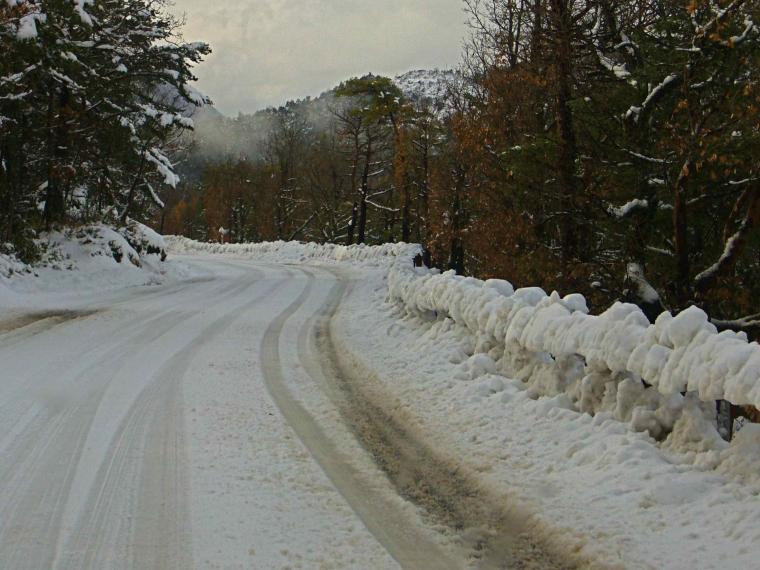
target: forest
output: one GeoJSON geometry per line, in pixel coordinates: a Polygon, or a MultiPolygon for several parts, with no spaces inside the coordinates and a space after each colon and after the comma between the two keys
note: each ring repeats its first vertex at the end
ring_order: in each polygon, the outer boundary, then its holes
{"type": "Polygon", "coordinates": [[[654,318],[664,307],[675,311],[696,303],[721,320],[718,324],[757,332],[760,265],[760,191],[758,187],[758,85],[760,5],[756,2],[507,0],[468,0],[465,5],[471,31],[460,72],[446,77],[439,95],[408,96],[391,79],[372,75],[350,79],[317,100],[297,101],[252,117],[239,116],[226,128],[252,132],[247,153],[236,150],[212,159],[188,158],[198,177],[171,194],[164,227],[167,232],[216,241],[220,227],[229,228],[232,241],[289,239],[375,244],[390,241],[412,241],[424,244],[436,266],[475,276],[507,278],[517,284],[584,293],[598,309],[621,297],[639,304],[654,318]]]}
{"type": "Polygon", "coordinates": [[[760,328],[760,151],[760,2],[749,0],[464,0],[469,29],[460,70],[428,74],[436,89],[408,89],[397,79],[373,75],[350,78],[323,95],[231,119],[200,108],[204,97],[186,91],[193,65],[209,50],[205,45],[154,41],[171,37],[174,22],[159,14],[144,15],[147,2],[101,2],[96,23],[77,21],[76,2],[46,2],[61,9],[57,18],[39,19],[32,3],[14,1],[0,6],[0,37],[5,55],[0,63],[0,242],[26,256],[24,235],[60,223],[106,217],[147,221],[162,232],[211,241],[295,240],[354,244],[404,241],[422,243],[433,265],[468,275],[585,294],[594,311],[620,299],[639,304],[653,320],[664,308],[676,312],[695,304],[706,310],[719,328],[741,329],[756,338],[760,328]],[[151,27],[151,34],[121,33],[113,18],[151,27]],[[36,41],[19,44],[18,36],[37,25],[36,41]],[[90,49],[93,34],[112,51],[90,49]],[[188,131],[193,110],[197,129],[188,131]],[[134,13],[116,15],[128,5],[134,13]]]}

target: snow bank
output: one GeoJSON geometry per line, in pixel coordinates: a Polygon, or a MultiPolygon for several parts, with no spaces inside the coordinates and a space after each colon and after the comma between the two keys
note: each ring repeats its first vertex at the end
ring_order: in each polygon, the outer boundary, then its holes
{"type": "MultiPolygon", "coordinates": [[[[380,246],[348,246],[292,242],[248,244],[202,243],[173,235],[166,240],[172,252],[191,254],[223,254],[276,262],[326,261],[388,266],[388,301],[401,305],[408,315],[437,323],[444,329],[450,321],[467,330],[474,344],[468,354],[453,356],[459,366],[458,377],[471,380],[490,373],[524,382],[533,397],[565,395],[573,408],[581,412],[612,417],[684,451],[690,437],[717,451],[724,445],[715,428],[715,400],[727,400],[734,404],[760,407],[760,345],[748,342],[745,333],[719,332],[704,312],[694,306],[674,317],[664,312],[653,326],[638,306],[617,302],[600,316],[590,315],[583,295],[575,294],[563,296],[534,287],[515,290],[509,282],[501,280],[484,281],[417,267],[411,262],[420,252],[419,246],[407,244],[387,244],[380,246]]],[[[692,446],[695,453],[707,450],[692,446]]]]}
{"type": "Polygon", "coordinates": [[[393,263],[399,259],[410,266],[412,261],[421,251],[420,246],[402,243],[375,246],[357,245],[347,246],[332,244],[322,244],[278,241],[273,242],[234,244],[203,243],[179,236],[167,236],[166,241],[170,251],[182,254],[219,254],[260,259],[264,261],[281,262],[300,262],[313,261],[350,262],[375,265],[393,263]]]}
{"type": "Polygon", "coordinates": [[[48,236],[46,245],[50,253],[47,264],[55,269],[76,269],[84,263],[100,257],[104,258],[104,265],[113,267],[113,261],[117,264],[125,263],[141,269],[144,264],[159,260],[148,257],[154,255],[162,261],[166,256],[166,246],[162,237],[148,227],[130,219],[125,227],[115,228],[102,224],[86,226],[62,232],[54,232],[48,236]]]}
{"type": "Polygon", "coordinates": [[[590,315],[583,295],[573,294],[564,297],[535,287],[515,290],[508,281],[474,279],[413,266],[412,260],[420,253],[420,246],[402,243],[377,246],[276,242],[249,244],[203,243],[172,235],[166,241],[171,251],[188,254],[225,254],[277,262],[340,261],[376,265],[388,265],[388,301],[402,305],[408,313],[431,320],[450,319],[467,329],[474,339],[473,354],[486,356],[493,364],[484,365],[483,357],[461,363],[466,377],[481,368],[527,382],[537,395],[569,394],[581,411],[591,413],[608,412],[648,430],[655,438],[670,432],[682,411],[691,405],[681,393],[695,393],[702,402],[712,405],[717,400],[760,407],[760,345],[748,342],[745,333],[719,332],[702,310],[693,307],[675,316],[664,312],[653,326],[638,306],[617,302],[600,316],[590,315]]]}
{"type": "MultiPolygon", "coordinates": [[[[9,278],[13,275],[20,274],[28,274],[32,272],[31,267],[19,261],[13,254],[7,253],[0,253],[0,278],[9,278]]],[[[10,246],[8,249],[11,250],[10,246]]]]}
{"type": "Polygon", "coordinates": [[[182,265],[162,263],[166,256],[166,245],[162,237],[143,224],[129,220],[125,226],[116,228],[101,224],[88,225],[42,235],[37,241],[42,251],[42,260],[32,266],[20,263],[11,254],[0,255],[0,318],[4,310],[27,307],[31,304],[40,307],[55,304],[55,294],[63,293],[86,296],[94,291],[104,291],[136,286],[160,284],[168,280],[181,280],[191,276],[192,270],[182,265]]]}
{"type": "MultiPolygon", "coordinates": [[[[488,335],[473,334],[464,324],[430,308],[408,310],[402,302],[387,303],[386,270],[367,271],[343,301],[332,323],[333,340],[342,363],[376,392],[393,418],[403,421],[414,434],[456,460],[462,473],[476,473],[481,487],[503,497],[501,504],[516,504],[531,524],[531,537],[547,540],[555,551],[577,554],[613,568],[689,570],[756,567],[760,536],[760,426],[747,424],[728,445],[717,436],[713,421],[706,421],[706,414],[714,413],[714,404],[701,404],[696,393],[663,395],[653,387],[647,388],[631,374],[613,374],[608,370],[595,370],[584,388],[585,407],[607,395],[597,414],[581,413],[579,395],[568,386],[539,385],[507,375],[502,347],[477,353],[476,345],[488,342],[488,335]],[[674,428],[659,443],[633,425],[643,427],[655,422],[669,422],[674,428]],[[561,394],[540,396],[553,388],[565,390],[561,394]]],[[[458,278],[460,298],[456,304],[461,319],[478,318],[467,311],[469,295],[478,295],[498,310],[504,300],[516,296],[504,281],[490,284],[458,278]]],[[[417,269],[409,293],[419,292],[434,275],[417,269]]],[[[547,302],[538,289],[516,294],[524,304],[547,302]]],[[[570,378],[591,376],[568,365],[564,369],[570,378]]],[[[555,366],[551,356],[543,354],[544,366],[555,366]]],[[[425,287],[444,286],[440,278],[425,287]]],[[[582,358],[568,360],[583,367],[582,358]]],[[[504,318],[493,314],[494,324],[504,318]]]]}
{"type": "MultiPolygon", "coordinates": [[[[727,331],[719,333],[703,311],[694,306],[676,316],[664,312],[653,326],[636,305],[617,303],[599,316],[589,315],[585,299],[577,294],[562,297],[556,292],[549,295],[540,288],[514,289],[505,281],[484,281],[402,264],[397,264],[388,272],[388,299],[401,305],[408,314],[431,320],[449,319],[466,328],[474,340],[473,354],[486,354],[500,374],[526,382],[537,396],[568,394],[580,411],[593,414],[607,412],[659,438],[673,431],[683,411],[697,405],[680,393],[694,393],[704,404],[703,409],[706,414],[714,413],[714,400],[725,399],[737,405],[760,406],[760,345],[747,342],[746,334],[727,331]]],[[[463,368],[482,367],[482,363],[463,361],[463,368]]]]}

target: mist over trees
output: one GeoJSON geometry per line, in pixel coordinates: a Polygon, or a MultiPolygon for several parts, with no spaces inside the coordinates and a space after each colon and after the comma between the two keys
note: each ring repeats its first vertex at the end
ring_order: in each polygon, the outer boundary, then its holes
{"type": "Polygon", "coordinates": [[[678,310],[695,303],[734,326],[757,332],[760,267],[758,145],[760,3],[752,1],[465,0],[471,31],[461,72],[440,76],[418,72],[411,77],[428,88],[416,92],[387,78],[370,75],[346,81],[328,94],[226,122],[251,138],[248,150],[235,156],[229,153],[200,170],[199,182],[176,197],[165,229],[201,239],[216,239],[218,227],[232,228],[231,239],[292,239],[372,244],[399,240],[422,242],[439,266],[482,277],[504,277],[518,284],[584,292],[598,308],[620,298],[641,304],[653,318],[665,307],[678,310]]]}
{"type": "MultiPolygon", "coordinates": [[[[411,99],[388,78],[370,75],[348,80],[318,98],[291,102],[278,109],[268,109],[251,116],[242,115],[234,119],[203,117],[196,120],[198,126],[187,154],[182,157],[181,168],[189,182],[168,198],[170,205],[165,221],[165,231],[181,233],[199,239],[217,239],[220,226],[232,230],[232,240],[244,241],[252,234],[261,239],[293,239],[355,243],[379,243],[387,241],[421,239],[425,222],[422,214],[427,198],[426,174],[421,176],[432,149],[428,140],[435,115],[443,101],[422,96],[411,99]]],[[[441,87],[440,78],[453,74],[421,74],[435,87],[441,87]]]]}

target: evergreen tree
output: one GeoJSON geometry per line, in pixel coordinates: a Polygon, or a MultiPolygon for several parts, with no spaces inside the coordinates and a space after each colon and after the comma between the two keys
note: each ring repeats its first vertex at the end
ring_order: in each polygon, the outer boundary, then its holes
{"type": "Polygon", "coordinates": [[[92,219],[123,220],[162,205],[158,195],[159,185],[177,185],[177,176],[164,148],[175,133],[193,125],[184,114],[189,105],[204,105],[207,101],[187,85],[194,79],[191,67],[210,51],[206,44],[184,44],[178,38],[178,22],[167,14],[163,0],[96,0],[91,2],[62,0],[14,1],[0,6],[4,55],[0,65],[0,142],[4,175],[0,179],[0,195],[8,207],[1,219],[0,232],[12,241],[19,241],[24,235],[17,226],[43,223],[46,228],[62,222],[92,219]]]}

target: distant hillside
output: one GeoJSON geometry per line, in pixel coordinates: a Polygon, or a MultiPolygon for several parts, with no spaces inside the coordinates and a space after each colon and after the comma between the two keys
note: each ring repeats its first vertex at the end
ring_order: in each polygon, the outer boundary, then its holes
{"type": "Polygon", "coordinates": [[[415,101],[422,99],[428,99],[434,101],[439,101],[445,98],[449,84],[459,81],[461,76],[457,71],[451,70],[437,70],[415,70],[399,75],[394,78],[394,82],[399,86],[408,99],[415,101]]]}
{"type": "MultiPolygon", "coordinates": [[[[427,99],[433,102],[441,101],[446,97],[448,85],[461,81],[461,75],[458,71],[433,69],[435,70],[413,70],[392,78],[408,99],[415,102],[427,99]]],[[[188,116],[202,116],[204,120],[211,119],[221,119],[225,116],[212,105],[189,109],[188,116]]],[[[331,89],[314,98],[308,97],[287,104],[305,105],[316,104],[332,96],[334,89],[331,89]]],[[[240,115],[240,117],[252,117],[268,110],[263,110],[250,115],[240,115]]]]}
{"type": "MultiPolygon", "coordinates": [[[[179,159],[184,180],[197,179],[205,164],[237,159],[260,160],[264,154],[266,141],[278,109],[270,108],[251,114],[241,114],[234,118],[226,117],[212,105],[198,106],[190,105],[186,114],[194,119],[196,129],[190,136],[192,148],[188,156],[179,159]]],[[[450,70],[415,70],[393,78],[408,100],[418,105],[427,105],[438,117],[450,113],[446,98],[449,84],[461,81],[460,73],[450,70]]],[[[333,88],[316,97],[310,97],[285,103],[280,109],[296,110],[309,118],[312,128],[318,130],[328,127],[335,102],[333,88]]]]}

